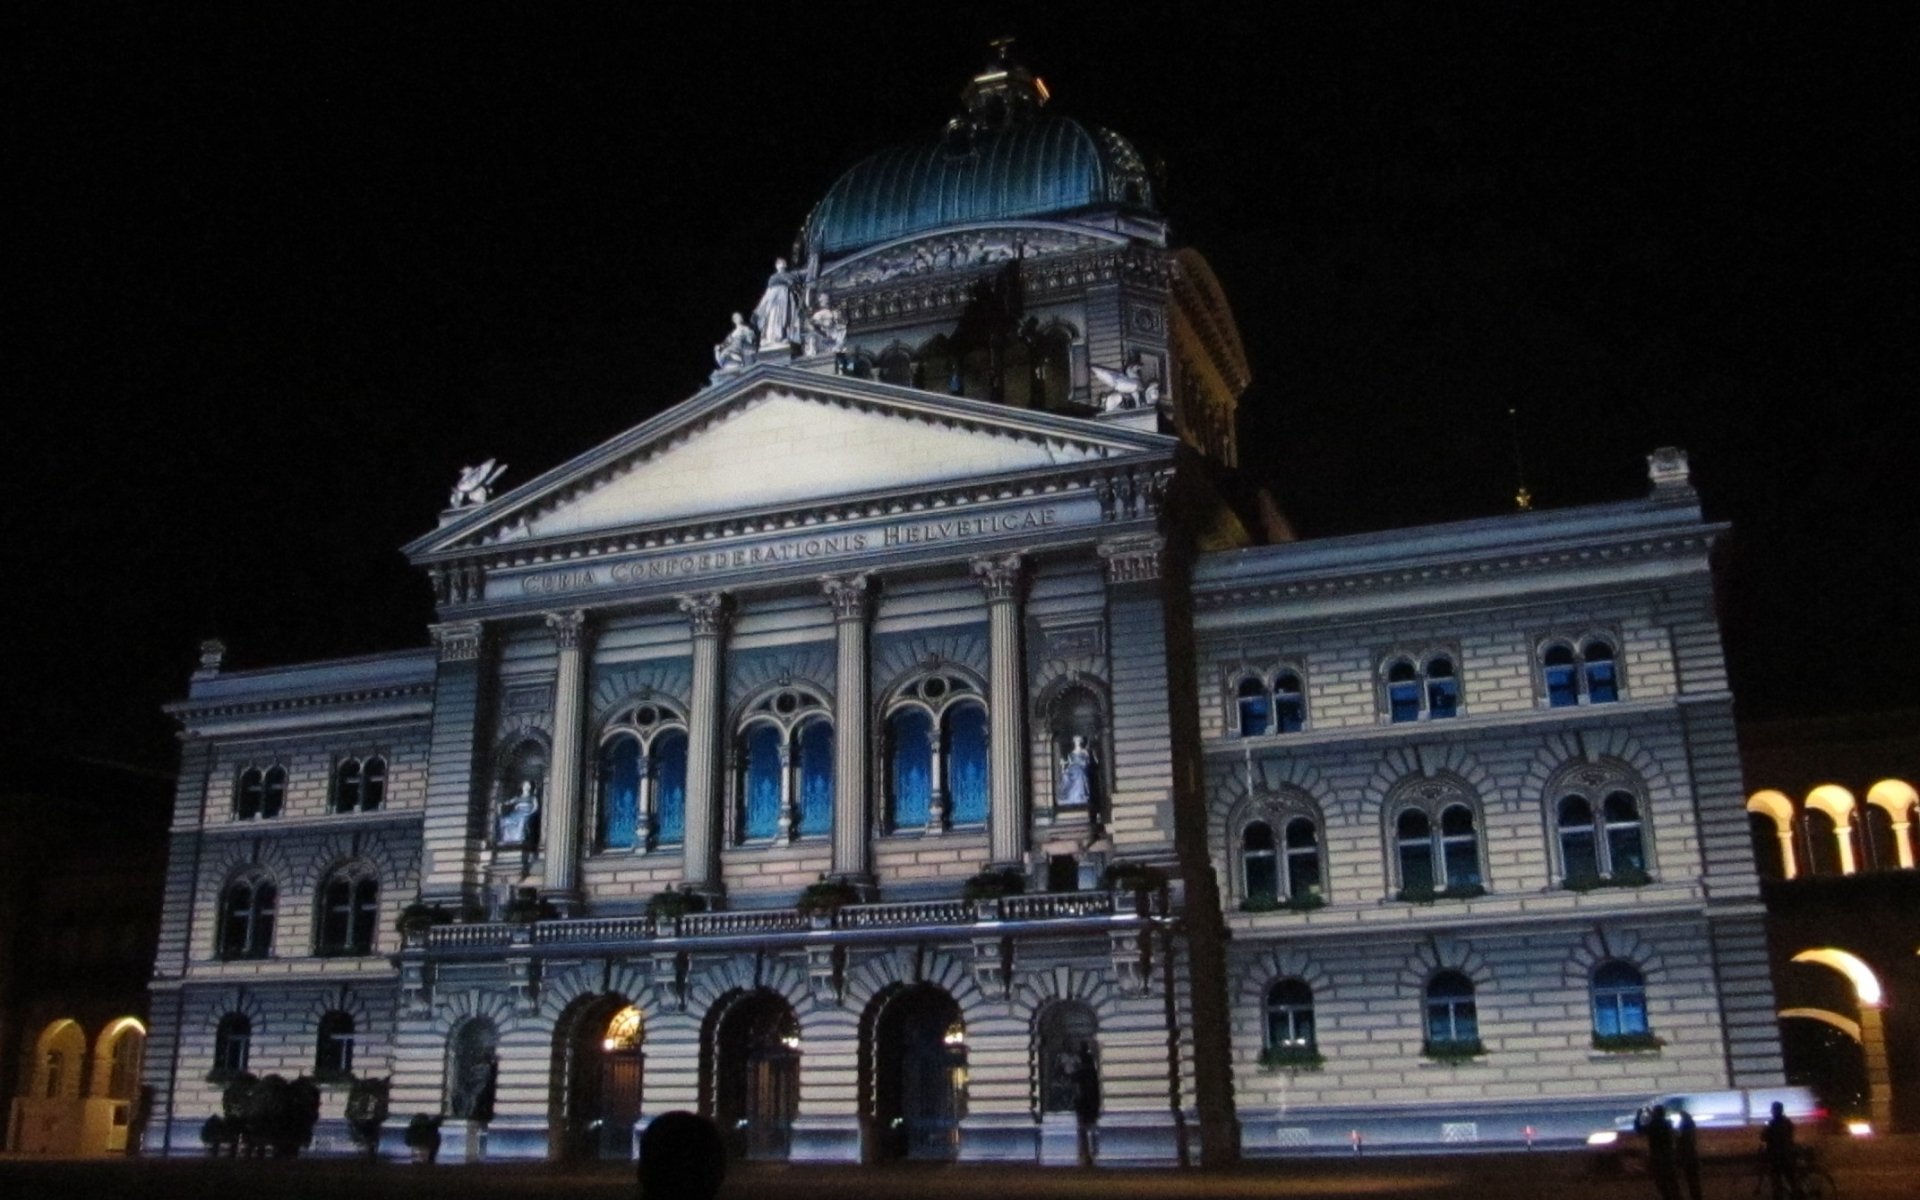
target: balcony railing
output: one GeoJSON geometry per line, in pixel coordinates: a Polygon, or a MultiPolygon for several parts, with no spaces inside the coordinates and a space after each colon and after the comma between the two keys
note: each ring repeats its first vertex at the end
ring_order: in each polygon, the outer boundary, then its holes
{"type": "Polygon", "coordinates": [[[666,938],[691,939],[936,927],[960,927],[989,922],[1020,923],[1148,916],[1150,895],[1124,891],[1081,891],[1016,895],[984,900],[947,899],[846,905],[810,915],[797,909],[748,909],[686,914],[676,920],[643,914],[516,923],[502,922],[440,925],[426,930],[425,944],[435,950],[476,951],[504,949],[517,943],[544,947],[641,942],[666,938]]]}

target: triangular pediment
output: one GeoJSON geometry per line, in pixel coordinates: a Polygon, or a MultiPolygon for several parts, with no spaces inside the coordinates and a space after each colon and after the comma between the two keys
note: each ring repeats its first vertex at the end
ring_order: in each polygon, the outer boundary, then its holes
{"type": "Polygon", "coordinates": [[[795,509],[857,497],[926,489],[1169,453],[1175,439],[1095,422],[786,369],[761,369],[724,388],[711,390],[450,523],[408,548],[410,554],[432,553],[526,541],[561,541],[619,530],[708,521],[722,516],[795,509]]]}

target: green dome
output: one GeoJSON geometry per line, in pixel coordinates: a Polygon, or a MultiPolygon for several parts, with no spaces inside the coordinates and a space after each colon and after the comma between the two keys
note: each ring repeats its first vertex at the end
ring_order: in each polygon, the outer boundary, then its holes
{"type": "Polygon", "coordinates": [[[862,161],[840,177],[811,212],[799,237],[801,257],[816,252],[827,260],[860,248],[951,225],[1065,215],[1100,207],[1153,211],[1153,197],[1144,166],[1135,148],[1120,135],[1061,116],[1030,112],[991,128],[957,119],[939,139],[891,148],[862,161]]]}

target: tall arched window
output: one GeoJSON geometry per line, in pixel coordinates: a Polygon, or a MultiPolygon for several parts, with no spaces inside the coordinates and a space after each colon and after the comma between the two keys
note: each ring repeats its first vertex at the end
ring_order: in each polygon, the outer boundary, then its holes
{"type": "Polygon", "coordinates": [[[1763,880],[1784,880],[1787,876],[1778,823],[1767,813],[1750,811],[1748,815],[1750,838],[1757,871],[1763,880]]]}
{"type": "Polygon", "coordinates": [[[1554,643],[1545,650],[1542,661],[1542,668],[1546,695],[1550,707],[1570,707],[1578,704],[1579,686],[1575,657],[1572,647],[1564,643],[1554,643]]]}
{"type": "Polygon", "coordinates": [[[1279,869],[1274,833],[1271,825],[1264,821],[1252,821],[1243,828],[1241,840],[1241,856],[1244,894],[1249,898],[1263,896],[1277,899],[1280,890],[1279,869]]]}
{"type": "Polygon", "coordinates": [[[287,774],[284,768],[276,765],[265,769],[249,768],[241,773],[236,795],[235,816],[240,819],[271,818],[279,816],[283,809],[287,783],[287,774]]]}
{"type": "Polygon", "coordinates": [[[1425,811],[1409,809],[1400,813],[1396,820],[1396,835],[1402,894],[1409,895],[1434,892],[1437,888],[1432,840],[1432,824],[1425,811]]]}
{"type": "Polygon", "coordinates": [[[1394,790],[1388,798],[1387,811],[1392,814],[1391,834],[1399,870],[1400,899],[1424,903],[1440,896],[1471,897],[1483,894],[1485,881],[1478,826],[1478,805],[1463,783],[1443,779],[1418,779],[1394,790]]]}
{"type": "Polygon", "coordinates": [[[1603,803],[1603,814],[1608,870],[1615,876],[1645,873],[1647,864],[1638,802],[1632,794],[1624,791],[1615,791],[1607,795],[1603,803]]]}
{"type": "Polygon", "coordinates": [[[684,840],[689,737],[684,729],[669,729],[652,739],[649,758],[652,787],[652,831],[654,845],[678,845],[684,840]]]}
{"type": "Polygon", "coordinates": [[[1285,836],[1285,856],[1288,897],[1295,901],[1303,901],[1320,894],[1321,888],[1320,850],[1317,825],[1312,819],[1305,817],[1294,817],[1287,822],[1285,836]]]}
{"type": "Polygon", "coordinates": [[[595,775],[595,844],[600,851],[647,850],[681,841],[684,835],[684,805],[687,737],[685,721],[672,708],[651,698],[619,713],[602,733],[595,775]]]}
{"type": "Polygon", "coordinates": [[[1463,803],[1446,807],[1441,813],[1440,832],[1446,875],[1446,888],[1450,891],[1461,891],[1477,887],[1481,884],[1480,861],[1474,811],[1463,803]]]}
{"type": "Polygon", "coordinates": [[[1627,1037],[1644,1037],[1650,1033],[1644,978],[1639,970],[1630,963],[1612,960],[1600,965],[1593,974],[1591,988],[1594,1036],[1597,1040],[1627,1037]]]}
{"type": "Polygon", "coordinates": [[[735,839],[748,841],[822,835],[831,831],[834,787],[833,730],[825,699],[811,691],[792,686],[769,694],[749,706],[743,717],[736,753],[735,839]]]}
{"type": "Polygon", "coordinates": [[[1478,1049],[1479,1041],[1474,985],[1466,976],[1457,971],[1441,971],[1430,980],[1426,993],[1426,1041],[1429,1052],[1454,1053],[1478,1049]]]}
{"type": "Polygon", "coordinates": [[[216,1076],[232,1077],[246,1072],[249,1064],[252,1029],[250,1018],[240,1013],[229,1013],[221,1018],[216,1028],[212,1069],[216,1076]]]}
{"type": "Polygon", "coordinates": [[[1305,694],[1299,671],[1284,668],[1273,675],[1270,681],[1257,676],[1244,677],[1236,687],[1234,701],[1236,707],[1238,734],[1245,737],[1297,732],[1305,727],[1305,694]]]}
{"type": "Polygon", "coordinates": [[[1650,882],[1646,832],[1641,802],[1635,790],[1637,785],[1621,768],[1602,764],[1580,766],[1558,776],[1551,794],[1559,796],[1553,807],[1559,848],[1561,877],[1565,886],[1577,892],[1604,885],[1637,886],[1650,882]]]}
{"type": "Polygon", "coordinates": [[[1381,672],[1386,717],[1392,723],[1451,718],[1458,715],[1461,692],[1454,658],[1449,652],[1420,655],[1396,655],[1385,660],[1381,672]]]}
{"type": "Polygon", "coordinates": [[[1247,737],[1265,735],[1271,731],[1271,700],[1264,683],[1258,677],[1247,677],[1240,682],[1237,691],[1237,701],[1240,736],[1247,737]]]}
{"type": "Polygon", "coordinates": [[[1807,809],[1802,814],[1801,820],[1804,846],[1811,873],[1823,875],[1839,875],[1844,873],[1839,847],[1836,823],[1830,815],[1817,809],[1807,809]]]}
{"type": "Polygon", "coordinates": [[[1299,732],[1304,728],[1305,710],[1305,692],[1299,675],[1291,671],[1282,671],[1274,677],[1273,693],[1275,724],[1279,733],[1299,732]]]}
{"type": "Polygon", "coordinates": [[[887,719],[888,780],[885,827],[890,830],[923,828],[928,824],[932,801],[932,767],[935,749],[933,716],[923,708],[913,706],[896,710],[887,719]]]}
{"type": "Polygon", "coordinates": [[[1437,655],[1428,660],[1425,667],[1427,708],[1428,717],[1436,719],[1457,716],[1459,704],[1459,685],[1452,658],[1446,655],[1437,655]]]}
{"type": "Polygon", "coordinates": [[[1569,881],[1600,878],[1600,861],[1592,806],[1584,796],[1570,795],[1561,799],[1558,809],[1558,829],[1564,876],[1569,881]]]}
{"type": "Polygon", "coordinates": [[[988,815],[990,794],[987,751],[988,723],[986,707],[977,701],[950,704],[942,714],[944,763],[951,824],[958,826],[985,824],[988,815]]]}
{"type": "Polygon", "coordinates": [[[354,1019],[349,1013],[339,1010],[331,1010],[324,1014],[318,1023],[314,1073],[315,1077],[323,1080],[344,1078],[352,1073],[356,1032],[354,1019]]]}
{"type": "Polygon", "coordinates": [[[1540,691],[1549,707],[1570,707],[1582,704],[1610,703],[1619,700],[1619,676],[1613,643],[1606,638],[1588,637],[1584,639],[1556,640],[1548,643],[1540,649],[1540,691]]]}
{"type": "Polygon", "coordinates": [[[378,880],[372,869],[362,864],[350,864],[331,873],[321,889],[317,953],[328,956],[372,954],[378,914],[378,880]]]}
{"type": "Polygon", "coordinates": [[[1867,870],[1892,870],[1900,867],[1898,839],[1892,814],[1878,804],[1869,803],[1862,806],[1855,817],[1855,827],[1864,837],[1863,851],[1859,860],[1867,870]]]}
{"type": "Polygon", "coordinates": [[[1277,980],[1268,990],[1265,1007],[1265,1048],[1268,1052],[1281,1051],[1313,1051],[1317,1046],[1312,988],[1303,980],[1295,978],[1277,980]]]}
{"type": "Polygon", "coordinates": [[[222,917],[219,950],[221,958],[233,959],[266,957],[271,953],[277,890],[272,878],[263,872],[251,871],[238,877],[225,888],[221,906],[222,917]]]}
{"type": "Polygon", "coordinates": [[[1422,691],[1418,673],[1412,662],[1405,659],[1398,659],[1389,664],[1386,674],[1389,714],[1391,722],[1402,723],[1418,720],[1422,712],[1421,701],[1422,691]]]}
{"type": "Polygon", "coordinates": [[[337,813],[370,812],[379,810],[383,805],[388,765],[383,757],[374,756],[364,760],[350,757],[342,761],[336,773],[334,808],[337,813]]]}
{"type": "Polygon", "coordinates": [[[638,840],[640,814],[639,809],[643,756],[640,738],[621,730],[609,736],[601,745],[596,774],[598,787],[596,843],[602,849],[631,849],[638,840]]]}

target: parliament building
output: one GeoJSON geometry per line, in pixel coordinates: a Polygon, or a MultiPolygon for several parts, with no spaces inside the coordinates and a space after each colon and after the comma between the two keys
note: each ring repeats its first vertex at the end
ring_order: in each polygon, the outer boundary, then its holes
{"type": "Polygon", "coordinates": [[[1001,56],[967,85],[953,121],[851,167],[818,201],[756,303],[715,350],[712,382],[612,440],[505,491],[487,466],[467,470],[435,527],[406,547],[438,603],[422,649],[260,670],[230,671],[212,642],[178,703],[181,761],[143,1075],[154,1099],[142,1136],[147,1154],[200,1154],[199,1129],[238,1074],[314,1077],[324,1093],[316,1150],[350,1150],[342,1109],[350,1078],[391,1076],[390,1153],[413,1113],[444,1115],[442,1160],[628,1156],[648,1119],[682,1108],[713,1116],[741,1156],[798,1161],[1076,1161],[1075,1064],[1097,1064],[1100,1163],[1225,1163],[1240,1155],[1577,1137],[1655,1092],[1779,1084],[1780,1038],[1708,556],[1724,527],[1704,521],[1682,452],[1656,451],[1638,499],[1306,541],[1237,472],[1236,407],[1251,378],[1227,299],[1200,253],[1175,247],[1141,158],[1124,136],[1057,112],[1038,78],[1001,56]]]}

